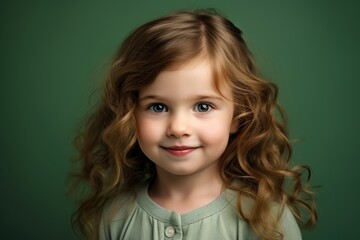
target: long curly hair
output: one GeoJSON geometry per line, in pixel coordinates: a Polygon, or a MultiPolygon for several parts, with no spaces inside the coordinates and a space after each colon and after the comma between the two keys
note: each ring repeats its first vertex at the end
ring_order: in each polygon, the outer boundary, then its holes
{"type": "Polygon", "coordinates": [[[205,52],[211,62],[216,85],[220,90],[223,84],[229,84],[232,88],[235,109],[234,118],[239,126],[237,132],[231,135],[228,146],[219,161],[221,177],[226,187],[234,189],[239,193],[238,202],[238,212],[249,224],[255,233],[262,239],[283,239],[279,223],[281,212],[270,222],[269,217],[274,202],[281,209],[288,205],[300,225],[309,226],[315,225],[317,218],[314,197],[309,185],[310,169],[305,166],[290,167],[291,147],[288,137],[285,115],[277,103],[277,86],[262,79],[256,69],[250,52],[242,36],[242,32],[232,22],[213,11],[205,10],[176,12],[152,21],[139,27],[126,38],[112,62],[108,76],[105,82],[101,101],[80,130],[75,140],[79,155],[77,159],[81,167],[74,176],[87,184],[78,208],[73,217],[73,222],[87,239],[97,239],[99,222],[104,205],[121,192],[132,191],[147,178],[156,175],[153,163],[142,153],[137,143],[134,114],[138,99],[138,91],[152,82],[160,72],[171,66],[185,63],[205,52]],[[243,196],[253,200],[251,212],[243,208],[242,200],[243,196]]]}

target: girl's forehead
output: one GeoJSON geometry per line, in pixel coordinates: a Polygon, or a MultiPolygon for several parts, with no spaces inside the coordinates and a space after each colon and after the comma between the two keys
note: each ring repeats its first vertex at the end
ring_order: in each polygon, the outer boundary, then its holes
{"type": "Polygon", "coordinates": [[[213,66],[211,62],[208,58],[197,58],[181,64],[174,65],[161,71],[150,85],[142,88],[139,93],[139,97],[141,98],[145,95],[155,95],[180,97],[196,95],[208,95],[231,98],[231,92],[225,84],[221,84],[221,88],[220,90],[217,83],[218,79],[214,75],[213,66]]]}

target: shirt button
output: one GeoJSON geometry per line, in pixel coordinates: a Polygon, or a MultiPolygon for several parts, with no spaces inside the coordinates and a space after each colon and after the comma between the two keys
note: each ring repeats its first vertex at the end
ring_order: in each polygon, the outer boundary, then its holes
{"type": "Polygon", "coordinates": [[[170,238],[174,236],[175,232],[175,230],[173,226],[168,226],[167,228],[166,226],[165,233],[166,237],[170,238]]]}

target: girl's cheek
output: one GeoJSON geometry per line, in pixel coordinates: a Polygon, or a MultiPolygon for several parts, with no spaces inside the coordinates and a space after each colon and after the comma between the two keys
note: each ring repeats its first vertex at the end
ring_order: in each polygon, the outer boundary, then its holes
{"type": "Polygon", "coordinates": [[[221,124],[212,124],[214,125],[206,126],[199,132],[204,142],[206,142],[210,144],[214,144],[223,142],[227,142],[228,139],[230,135],[229,129],[227,128],[225,128],[225,126],[221,124]]]}
{"type": "Polygon", "coordinates": [[[137,132],[138,138],[148,139],[149,138],[154,138],[161,133],[161,124],[159,124],[159,121],[154,121],[143,119],[140,118],[138,122],[137,120],[137,132]]]}

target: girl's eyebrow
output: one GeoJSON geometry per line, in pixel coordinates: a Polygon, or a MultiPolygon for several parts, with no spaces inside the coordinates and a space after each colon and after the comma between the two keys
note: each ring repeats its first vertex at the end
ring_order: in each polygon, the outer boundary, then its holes
{"type": "Polygon", "coordinates": [[[158,100],[162,101],[166,99],[166,98],[159,96],[153,95],[149,95],[147,96],[146,96],[139,98],[139,101],[152,100],[158,100]]]}
{"type": "Polygon", "coordinates": [[[223,100],[223,98],[217,95],[198,95],[200,96],[196,96],[192,99],[197,100],[209,100],[207,99],[212,100],[223,100]]]}
{"type": "MultiPolygon", "coordinates": [[[[196,101],[205,100],[224,100],[223,98],[216,95],[198,95],[191,98],[189,99],[192,100],[196,101]]],[[[153,95],[150,95],[146,96],[139,98],[139,101],[152,100],[154,100],[165,101],[167,98],[163,96],[153,95]]]]}

